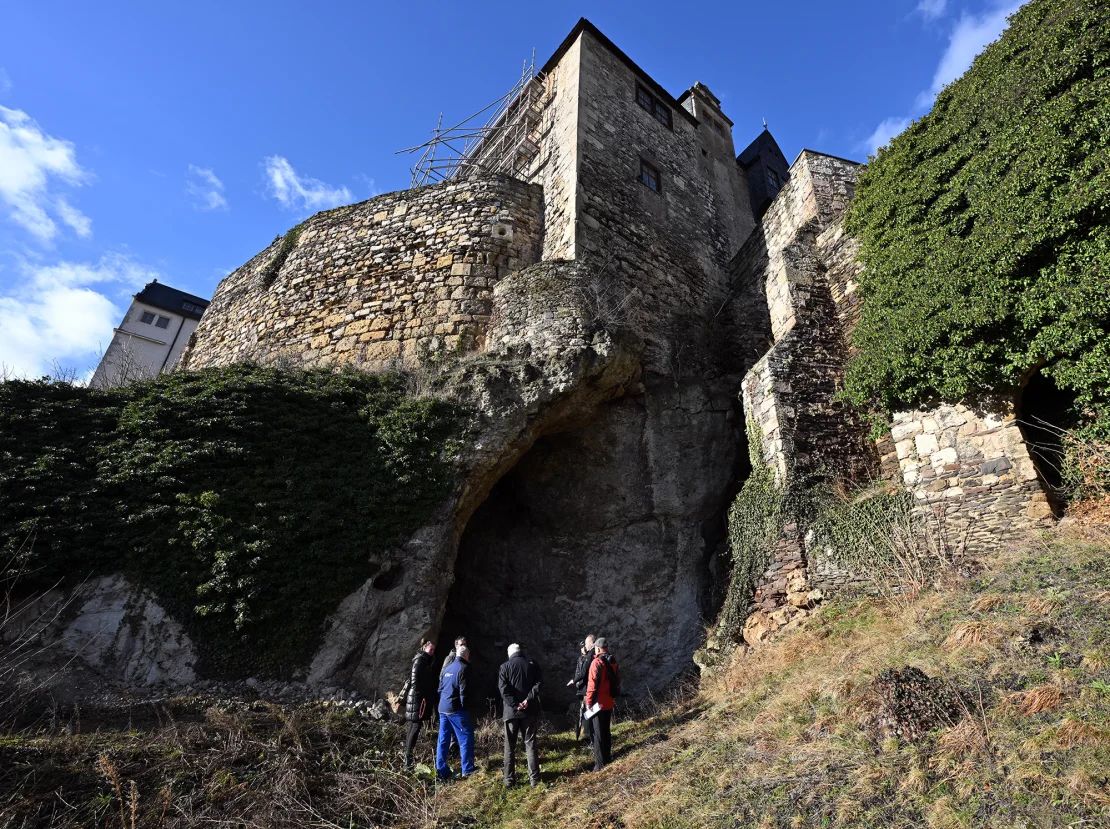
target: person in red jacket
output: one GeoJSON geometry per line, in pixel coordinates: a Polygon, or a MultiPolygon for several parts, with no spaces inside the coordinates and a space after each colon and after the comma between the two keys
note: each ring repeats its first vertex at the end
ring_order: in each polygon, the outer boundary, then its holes
{"type": "Polygon", "coordinates": [[[615,698],[620,695],[620,676],[617,662],[610,652],[605,637],[598,637],[594,643],[596,655],[590,666],[586,693],[584,701],[587,713],[593,712],[590,719],[592,741],[595,765],[594,770],[598,771],[611,761],[611,724],[615,698]]]}

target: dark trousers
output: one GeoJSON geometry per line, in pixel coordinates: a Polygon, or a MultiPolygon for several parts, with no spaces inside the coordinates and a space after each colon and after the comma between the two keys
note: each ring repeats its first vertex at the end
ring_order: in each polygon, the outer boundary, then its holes
{"type": "Polygon", "coordinates": [[[416,744],[424,722],[419,720],[417,721],[410,721],[406,723],[406,732],[404,744],[405,748],[404,759],[404,764],[406,769],[412,768],[413,764],[413,755],[416,744]]]}
{"type": "Polygon", "coordinates": [[[505,784],[511,787],[515,782],[515,758],[516,744],[518,735],[523,735],[530,781],[533,785],[539,782],[539,765],[536,738],[538,727],[538,717],[508,720],[504,722],[504,774],[505,784]]]}
{"type": "Polygon", "coordinates": [[[589,720],[595,765],[594,770],[598,771],[611,761],[611,728],[612,710],[601,710],[589,720]]]}

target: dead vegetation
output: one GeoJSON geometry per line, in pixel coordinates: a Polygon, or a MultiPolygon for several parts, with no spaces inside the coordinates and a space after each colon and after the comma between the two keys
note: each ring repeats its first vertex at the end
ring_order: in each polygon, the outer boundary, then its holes
{"type": "MultiPolygon", "coordinates": [[[[555,776],[543,792],[503,792],[493,778],[446,791],[441,797],[442,825],[672,829],[712,827],[1050,827],[1107,825],[1110,812],[1110,678],[1106,646],[1110,609],[1102,599],[1110,585],[1110,534],[1104,528],[1071,523],[1007,551],[984,571],[890,600],[833,601],[802,628],[758,650],[740,654],[703,683],[700,692],[641,722],[624,722],[616,729],[617,761],[601,774],[555,776]],[[894,728],[873,727],[883,719],[894,728]]],[[[545,767],[576,769],[584,758],[557,741],[545,767]]]]}
{"type": "MultiPolygon", "coordinates": [[[[600,774],[587,773],[589,756],[568,731],[543,734],[543,784],[505,791],[500,782],[500,729],[490,721],[478,729],[478,776],[437,789],[427,768],[413,776],[400,771],[401,729],[337,707],[177,700],[127,711],[64,710],[0,736],[0,827],[178,827],[204,825],[247,827],[460,827],[675,829],[713,827],[1052,827],[1105,825],[1110,819],[1110,574],[1110,531],[1070,520],[1057,529],[1001,553],[997,561],[905,596],[832,600],[806,625],[754,651],[739,651],[700,686],[622,718],[615,725],[616,762],[600,774]]],[[[426,735],[419,751],[427,761],[432,743],[426,735]]]]}

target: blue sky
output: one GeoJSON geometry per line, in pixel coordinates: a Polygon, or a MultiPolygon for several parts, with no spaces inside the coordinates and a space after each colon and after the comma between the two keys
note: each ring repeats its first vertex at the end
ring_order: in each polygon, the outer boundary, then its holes
{"type": "Polygon", "coordinates": [[[764,117],[790,160],[805,146],[860,160],[929,108],[937,91],[964,71],[979,50],[998,36],[1019,0],[842,0],[838,2],[724,2],[468,3],[288,2],[284,0],[169,3],[18,0],[6,4],[0,28],[0,370],[19,376],[39,376],[57,366],[85,375],[93,368],[134,292],[152,278],[207,297],[221,278],[302,218],[322,209],[408,186],[411,159],[394,152],[426,139],[440,111],[447,121],[472,113],[510,88],[534,48],[538,64],[547,58],[580,16],[586,16],[676,97],[696,80],[710,86],[733,121],[738,151],[759,132],[764,117]]]}

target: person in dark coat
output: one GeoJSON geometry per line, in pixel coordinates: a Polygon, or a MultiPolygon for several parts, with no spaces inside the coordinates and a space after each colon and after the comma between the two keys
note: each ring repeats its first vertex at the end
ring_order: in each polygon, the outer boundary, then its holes
{"type": "Polygon", "coordinates": [[[589,668],[595,655],[594,650],[595,634],[587,634],[580,649],[573,677],[566,685],[575,687],[575,693],[579,700],[578,709],[578,720],[576,728],[576,737],[580,728],[586,743],[591,743],[590,730],[590,721],[583,717],[585,707],[582,702],[585,695],[588,681],[589,668]]]}
{"type": "Polygon", "coordinates": [[[587,689],[584,702],[590,723],[596,772],[611,761],[611,724],[615,698],[620,695],[620,679],[619,666],[610,652],[605,637],[599,637],[595,642],[596,655],[590,666],[587,689]]]}
{"type": "Polygon", "coordinates": [[[528,658],[519,644],[511,644],[508,648],[508,660],[499,667],[498,685],[503,707],[504,735],[504,781],[507,788],[515,785],[515,756],[517,737],[523,735],[531,787],[539,783],[539,765],[536,737],[541,709],[540,692],[542,681],[542,671],[536,662],[528,658]]]}
{"type": "Polygon", "coordinates": [[[423,640],[419,651],[413,658],[409,678],[403,691],[404,705],[404,718],[406,722],[404,764],[405,770],[413,770],[413,752],[423,725],[429,721],[435,709],[437,685],[434,663],[435,642],[423,640]]]}
{"type": "Polygon", "coordinates": [[[466,777],[477,771],[474,756],[474,732],[473,721],[468,710],[467,681],[470,653],[468,647],[460,646],[456,651],[455,659],[443,670],[439,683],[439,700],[440,728],[437,742],[436,761],[436,777],[441,780],[451,779],[452,775],[448,762],[448,755],[452,736],[459,745],[461,763],[461,776],[466,777]]]}

